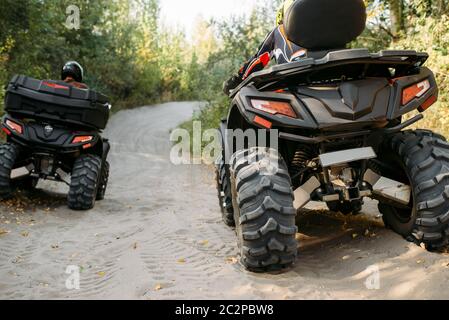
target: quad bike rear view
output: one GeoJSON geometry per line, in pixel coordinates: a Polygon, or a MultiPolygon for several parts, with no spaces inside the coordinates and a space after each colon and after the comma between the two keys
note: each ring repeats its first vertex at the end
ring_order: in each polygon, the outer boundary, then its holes
{"type": "Polygon", "coordinates": [[[75,210],[87,210],[92,208],[96,201],[104,198],[108,181],[109,167],[107,156],[110,149],[109,142],[101,137],[101,130],[105,128],[109,115],[110,105],[106,97],[92,90],[80,89],[63,82],[47,80],[43,81],[23,76],[15,76],[8,85],[5,101],[5,109],[7,113],[2,120],[1,127],[7,135],[7,143],[0,145],[0,198],[9,197],[14,188],[31,189],[35,187],[39,179],[44,179],[62,182],[69,185],[68,206],[75,210]]]}
{"type": "Polygon", "coordinates": [[[297,247],[295,218],[297,211],[311,201],[324,201],[330,210],[348,214],[360,213],[365,197],[378,200],[385,225],[405,238],[418,244],[424,243],[429,250],[448,245],[449,234],[449,145],[443,136],[426,130],[407,130],[409,126],[418,122],[438,98],[438,88],[432,71],[424,66],[429,55],[412,51],[383,51],[373,54],[364,49],[340,49],[360,34],[363,29],[354,32],[351,26],[364,24],[366,17],[363,1],[355,0],[336,1],[314,0],[297,0],[285,18],[286,33],[289,39],[308,50],[308,57],[288,64],[275,66],[252,75],[231,93],[232,103],[228,118],[221,123],[223,153],[217,162],[218,194],[224,222],[231,227],[235,225],[243,265],[251,271],[266,271],[290,266],[296,261],[297,247]],[[237,147],[235,131],[239,130],[264,130],[270,132],[270,140],[257,138],[254,144],[246,143],[237,147]]]}

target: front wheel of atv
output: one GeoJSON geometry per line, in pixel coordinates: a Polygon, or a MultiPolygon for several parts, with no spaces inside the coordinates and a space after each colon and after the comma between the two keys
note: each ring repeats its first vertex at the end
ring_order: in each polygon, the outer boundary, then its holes
{"type": "Polygon", "coordinates": [[[87,154],[79,156],[75,161],[72,171],[70,188],[68,196],[68,205],[71,210],[88,210],[94,207],[98,189],[99,180],[101,173],[101,160],[98,156],[87,154]]]}
{"type": "Polygon", "coordinates": [[[405,238],[418,244],[424,243],[428,249],[436,249],[449,244],[449,145],[442,136],[423,130],[399,132],[391,138],[381,152],[385,155],[392,154],[387,160],[395,164],[398,174],[392,178],[410,185],[412,189],[412,199],[408,208],[401,208],[382,203],[379,204],[379,209],[383,216],[385,225],[405,238]]]}
{"type": "Polygon", "coordinates": [[[11,177],[11,172],[13,168],[18,155],[19,151],[18,147],[13,144],[8,143],[0,145],[0,199],[4,199],[9,197],[12,192],[11,177]]]}
{"type": "Polygon", "coordinates": [[[250,271],[261,272],[281,269],[292,265],[295,261],[297,253],[297,242],[296,238],[297,228],[295,224],[296,211],[293,206],[293,195],[290,178],[286,164],[276,150],[263,148],[252,148],[248,150],[238,152],[231,158],[231,180],[234,212],[234,216],[242,264],[250,271]]]}

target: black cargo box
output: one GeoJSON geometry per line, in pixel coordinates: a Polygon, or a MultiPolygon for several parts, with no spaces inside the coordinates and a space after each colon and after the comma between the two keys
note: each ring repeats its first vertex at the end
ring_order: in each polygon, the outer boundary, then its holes
{"type": "Polygon", "coordinates": [[[105,129],[109,116],[109,101],[107,97],[90,89],[80,89],[61,81],[45,80],[39,80],[21,75],[17,75],[12,78],[7,88],[5,100],[5,111],[13,115],[29,118],[49,120],[70,125],[88,127],[96,129],[105,129]]]}

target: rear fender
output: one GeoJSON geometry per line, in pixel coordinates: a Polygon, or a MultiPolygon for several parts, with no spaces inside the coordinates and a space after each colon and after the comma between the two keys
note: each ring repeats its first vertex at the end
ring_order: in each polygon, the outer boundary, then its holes
{"type": "Polygon", "coordinates": [[[78,131],[60,126],[56,126],[34,122],[29,122],[18,119],[8,114],[3,119],[2,126],[8,129],[6,124],[6,120],[10,120],[22,127],[22,133],[19,133],[12,130],[9,130],[8,140],[18,144],[25,148],[33,150],[52,150],[59,153],[70,153],[84,150],[83,146],[87,144],[92,145],[86,149],[90,151],[98,149],[99,156],[102,156],[103,144],[99,132],[95,131],[78,131]],[[92,140],[73,144],[73,139],[79,136],[92,136],[92,140]]]}
{"type": "Polygon", "coordinates": [[[439,90],[433,72],[429,69],[423,66],[420,70],[419,74],[403,77],[398,78],[393,80],[393,87],[391,101],[388,117],[390,119],[396,119],[400,117],[405,114],[417,109],[422,106],[425,101],[433,96],[438,97],[439,90]],[[430,87],[428,91],[420,97],[414,99],[407,104],[403,106],[402,103],[402,96],[403,90],[412,85],[420,82],[427,79],[430,83],[430,87]]]}

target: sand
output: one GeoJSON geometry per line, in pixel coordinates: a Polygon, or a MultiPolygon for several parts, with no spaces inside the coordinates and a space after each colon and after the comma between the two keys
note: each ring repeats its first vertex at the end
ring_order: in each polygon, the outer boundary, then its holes
{"type": "Polygon", "coordinates": [[[383,227],[374,202],[369,200],[361,217],[346,218],[327,212],[318,204],[312,204],[298,216],[300,246],[296,266],[282,273],[256,274],[247,272],[238,262],[235,231],[223,225],[216,197],[213,167],[194,165],[173,166],[169,161],[170,142],[168,138],[170,129],[191,116],[198,103],[170,103],[119,112],[113,116],[104,135],[112,140],[110,183],[105,200],[98,203],[93,210],[86,212],[72,212],[65,205],[66,186],[49,182],[40,183],[38,191],[32,194],[18,194],[13,202],[0,203],[0,299],[361,299],[449,299],[449,255],[442,253],[430,253],[410,243],[383,227]],[[78,266],[80,271],[80,290],[66,288],[67,266],[78,266]]]}

